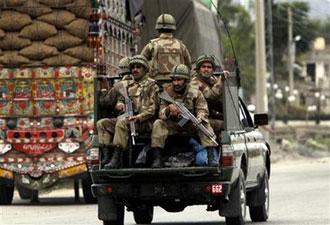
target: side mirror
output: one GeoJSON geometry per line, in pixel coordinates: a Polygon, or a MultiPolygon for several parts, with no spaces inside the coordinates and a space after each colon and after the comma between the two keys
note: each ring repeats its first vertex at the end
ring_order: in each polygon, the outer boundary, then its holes
{"type": "Polygon", "coordinates": [[[260,113],[258,114],[254,114],[254,122],[256,126],[260,126],[267,125],[268,123],[268,114],[266,113],[260,113]]]}

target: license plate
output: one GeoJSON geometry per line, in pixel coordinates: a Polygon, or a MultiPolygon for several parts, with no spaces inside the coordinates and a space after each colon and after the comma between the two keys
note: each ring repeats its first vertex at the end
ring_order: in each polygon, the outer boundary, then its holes
{"type": "Polygon", "coordinates": [[[87,171],[87,167],[86,164],[82,164],[77,166],[72,167],[59,171],[59,176],[60,178],[67,177],[82,173],[86,171],[87,171]]]}

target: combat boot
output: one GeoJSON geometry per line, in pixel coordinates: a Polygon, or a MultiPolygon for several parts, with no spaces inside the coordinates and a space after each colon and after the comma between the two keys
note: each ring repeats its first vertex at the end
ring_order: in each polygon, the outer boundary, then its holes
{"type": "Polygon", "coordinates": [[[215,149],[212,146],[211,148],[207,148],[207,154],[208,162],[208,166],[215,167],[219,165],[219,162],[215,159],[214,152],[215,149]]]}
{"type": "Polygon", "coordinates": [[[110,169],[119,168],[119,167],[121,163],[121,161],[122,149],[118,147],[115,147],[112,157],[109,163],[104,166],[105,169],[110,169]]]}
{"type": "Polygon", "coordinates": [[[102,169],[105,165],[106,164],[108,164],[109,163],[111,158],[110,155],[111,157],[110,150],[111,152],[111,147],[109,146],[103,146],[101,149],[102,153],[101,151],[102,155],[101,166],[102,169]]]}
{"type": "Polygon", "coordinates": [[[154,148],[153,150],[152,148],[153,156],[153,162],[151,166],[153,168],[161,168],[162,166],[161,150],[161,148],[154,148]]]}

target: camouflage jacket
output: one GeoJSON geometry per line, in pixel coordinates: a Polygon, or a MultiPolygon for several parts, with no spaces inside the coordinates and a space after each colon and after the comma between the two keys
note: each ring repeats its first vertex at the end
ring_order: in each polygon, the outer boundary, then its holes
{"type": "Polygon", "coordinates": [[[169,33],[161,33],[160,37],[152,40],[142,49],[141,54],[145,56],[150,62],[150,77],[157,80],[170,80],[169,74],[174,66],[180,64],[184,64],[191,68],[191,57],[189,52],[186,46],[179,40],[173,37],[173,34],[169,33]]]}
{"type": "Polygon", "coordinates": [[[208,104],[208,106],[210,113],[210,117],[213,118],[219,118],[219,120],[222,116],[222,88],[221,84],[217,83],[217,81],[215,77],[211,77],[208,79],[206,79],[197,73],[193,76],[193,77],[191,81],[191,85],[200,90],[203,94],[208,104]]]}
{"type": "MultiPolygon", "coordinates": [[[[174,93],[173,87],[174,86],[170,85],[163,91],[165,91],[176,101],[184,103],[185,107],[199,119],[203,121],[208,121],[208,116],[209,112],[208,108],[207,103],[201,91],[190,85],[187,86],[185,92],[181,95],[175,92],[174,93]]],[[[167,101],[161,99],[160,102],[159,118],[164,119],[168,119],[169,112],[167,106],[172,103],[166,102],[167,101]]]]}
{"type": "Polygon", "coordinates": [[[132,75],[125,75],[120,81],[116,82],[111,89],[105,92],[101,92],[100,98],[99,101],[101,106],[105,107],[114,108],[120,95],[120,94],[118,91],[119,86],[122,85],[127,86],[134,81],[132,81],[132,75]]]}
{"type": "MultiPolygon", "coordinates": [[[[158,109],[158,93],[159,89],[155,81],[146,75],[139,81],[135,81],[129,84],[127,88],[128,88],[128,96],[132,99],[133,103],[134,111],[134,115],[137,115],[140,122],[143,122],[151,118],[155,117],[158,109]]],[[[124,97],[121,94],[117,103],[125,103],[124,97]]]]}

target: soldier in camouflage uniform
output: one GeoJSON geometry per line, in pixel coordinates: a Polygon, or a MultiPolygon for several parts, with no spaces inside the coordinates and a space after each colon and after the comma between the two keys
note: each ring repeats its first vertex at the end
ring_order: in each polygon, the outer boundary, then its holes
{"type": "Polygon", "coordinates": [[[222,88],[224,84],[225,77],[228,72],[224,70],[224,75],[217,77],[213,76],[215,68],[215,60],[213,56],[209,55],[201,55],[196,62],[196,69],[197,73],[195,75],[192,79],[191,84],[200,90],[203,94],[207,102],[210,113],[209,117],[210,123],[217,136],[223,128],[223,121],[222,98],[222,88]]]}
{"type": "MultiPolygon", "coordinates": [[[[213,148],[217,146],[205,135],[199,130],[198,130],[189,122],[182,127],[177,124],[180,119],[180,113],[176,105],[167,102],[162,99],[160,101],[159,119],[154,122],[152,132],[152,146],[154,153],[154,159],[152,167],[156,168],[162,166],[161,157],[161,152],[164,148],[166,139],[168,135],[178,134],[184,132],[192,133],[197,133],[203,146],[208,150],[208,164],[212,166],[219,165],[214,158],[213,152],[213,148]]],[[[172,81],[171,85],[167,86],[164,91],[165,91],[176,101],[183,102],[189,111],[193,113],[200,122],[213,134],[213,130],[209,123],[208,118],[209,111],[208,110],[207,103],[203,95],[200,91],[189,84],[190,76],[190,72],[188,67],[182,64],[173,67],[170,77],[172,81]]]]}
{"type": "MultiPolygon", "coordinates": [[[[119,77],[123,79],[115,84],[110,90],[106,89],[101,89],[101,93],[99,101],[101,106],[108,109],[115,109],[115,106],[120,95],[118,89],[121,84],[127,86],[131,82],[133,82],[129,67],[129,57],[125,57],[120,60],[119,65],[119,77]]],[[[110,162],[110,158],[112,146],[111,146],[113,138],[115,124],[116,122],[116,118],[104,118],[97,121],[97,125],[98,137],[102,156],[101,167],[110,162]]]]}
{"type": "MultiPolygon", "coordinates": [[[[120,164],[120,160],[122,151],[127,149],[130,129],[128,121],[135,121],[136,129],[137,133],[142,133],[151,132],[153,122],[155,118],[158,107],[158,92],[159,88],[154,80],[148,77],[147,73],[149,69],[148,62],[144,56],[140,55],[135,55],[137,56],[132,57],[129,64],[131,72],[134,78],[134,82],[128,85],[127,90],[129,96],[133,100],[134,116],[127,118],[118,118],[115,127],[115,132],[113,142],[114,147],[115,145],[115,150],[109,164],[105,165],[105,168],[118,168],[120,164]]],[[[121,95],[118,100],[115,108],[119,111],[124,111],[124,99],[121,95]]]]}
{"type": "Polygon", "coordinates": [[[179,40],[173,37],[173,33],[176,29],[176,22],[173,16],[169,14],[163,14],[158,17],[156,24],[156,28],[160,34],[159,38],[154,39],[149,42],[142,50],[141,54],[145,56],[149,60],[150,68],[150,77],[156,80],[159,86],[162,86],[167,83],[171,82],[169,75],[172,68],[176,65],[180,64],[184,64],[190,68],[191,68],[191,57],[189,52],[186,46],[179,40]]]}

